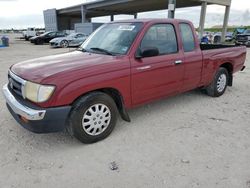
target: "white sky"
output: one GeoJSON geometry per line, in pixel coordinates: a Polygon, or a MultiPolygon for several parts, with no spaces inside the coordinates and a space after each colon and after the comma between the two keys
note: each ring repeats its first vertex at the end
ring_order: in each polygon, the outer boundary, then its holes
{"type": "MultiPolygon", "coordinates": [[[[53,8],[57,8],[57,9],[82,3],[87,1],[81,0],[0,0],[0,28],[24,28],[31,25],[30,24],[43,27],[43,10],[53,8]]],[[[230,17],[229,24],[233,25],[238,23],[240,25],[246,24],[250,24],[250,13],[246,11],[249,10],[250,12],[250,0],[232,0],[232,9],[230,17]],[[241,16],[249,18],[249,22],[245,22],[247,21],[241,16]]],[[[208,13],[206,25],[209,26],[216,24],[221,24],[220,21],[224,12],[224,6],[214,6],[209,6],[207,11],[208,13]],[[208,18],[211,14],[213,18],[208,18]]],[[[197,25],[199,17],[200,7],[197,8],[177,9],[177,18],[186,18],[190,19],[197,25]]],[[[158,11],[153,14],[148,13],[140,14],[139,13],[139,17],[164,17],[167,15],[166,11],[158,11]]],[[[94,19],[94,21],[108,21],[108,19],[102,18],[100,19],[94,19]]],[[[123,16],[117,16],[117,20],[125,17],[123,16]]]]}

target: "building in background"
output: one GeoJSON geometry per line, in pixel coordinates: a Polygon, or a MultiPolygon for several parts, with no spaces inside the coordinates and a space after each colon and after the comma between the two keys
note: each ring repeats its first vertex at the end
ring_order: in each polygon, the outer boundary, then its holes
{"type": "Polygon", "coordinates": [[[200,23],[199,30],[201,37],[204,31],[204,26],[206,14],[207,5],[211,4],[215,4],[225,6],[225,11],[223,27],[222,34],[222,40],[224,40],[227,29],[228,21],[230,12],[231,0],[153,0],[155,1],[149,0],[96,0],[74,6],[69,7],[61,9],[50,9],[44,11],[44,17],[45,27],[46,31],[65,30],[74,30],[77,32],[82,32],[87,34],[91,33],[102,24],[98,23],[92,23],[90,18],[105,16],[110,16],[110,20],[113,21],[114,19],[114,15],[125,14],[130,15],[134,15],[134,18],[137,18],[137,14],[141,12],[160,10],[168,9],[168,12],[166,12],[166,18],[174,18],[176,8],[192,7],[197,6],[202,6],[200,17],[200,23]]]}

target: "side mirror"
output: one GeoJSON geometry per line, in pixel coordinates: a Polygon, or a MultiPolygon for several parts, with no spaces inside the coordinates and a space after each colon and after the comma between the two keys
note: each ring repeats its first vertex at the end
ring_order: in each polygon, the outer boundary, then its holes
{"type": "Polygon", "coordinates": [[[140,58],[151,57],[157,56],[159,55],[159,51],[158,48],[154,47],[150,48],[148,48],[141,50],[140,49],[136,56],[136,58],[140,58]]]}

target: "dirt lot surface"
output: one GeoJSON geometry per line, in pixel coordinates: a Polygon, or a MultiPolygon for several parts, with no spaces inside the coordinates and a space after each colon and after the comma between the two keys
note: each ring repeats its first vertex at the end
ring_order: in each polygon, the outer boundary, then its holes
{"type": "MultiPolygon", "coordinates": [[[[3,96],[0,93],[0,188],[15,187],[19,188],[40,187],[54,187],[67,188],[71,187],[102,188],[127,188],[148,187],[189,188],[193,187],[212,188],[220,187],[225,188],[250,188],[250,68],[246,70],[235,75],[234,86],[228,89],[224,96],[217,98],[211,98],[198,91],[194,91],[157,102],[129,111],[132,120],[130,124],[120,120],[111,136],[105,140],[95,144],[85,145],[72,138],[66,133],[62,133],[38,135],[30,132],[19,126],[7,110],[3,96]],[[118,170],[111,170],[110,166],[113,161],[118,170]]],[[[52,54],[64,53],[70,51],[66,49],[51,49],[48,45],[36,46],[27,42],[14,39],[15,35],[10,35],[11,41],[10,47],[0,49],[0,84],[1,88],[7,81],[7,72],[10,65],[20,61],[52,54]]],[[[249,49],[247,64],[250,67],[250,51],[249,49]]]]}

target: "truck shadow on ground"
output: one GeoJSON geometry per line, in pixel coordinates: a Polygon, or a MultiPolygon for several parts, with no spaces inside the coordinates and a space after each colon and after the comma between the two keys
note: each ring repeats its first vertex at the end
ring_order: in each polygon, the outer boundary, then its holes
{"type": "Polygon", "coordinates": [[[199,89],[196,89],[191,91],[174,96],[167,98],[163,98],[154,102],[138,107],[134,109],[129,110],[129,114],[132,120],[132,121],[140,118],[140,115],[142,115],[142,112],[149,113],[154,116],[158,115],[159,114],[165,114],[168,112],[172,111],[173,107],[181,108],[184,105],[191,104],[195,101],[202,99],[211,99],[211,97],[208,97],[205,93],[205,92],[199,89]]]}

